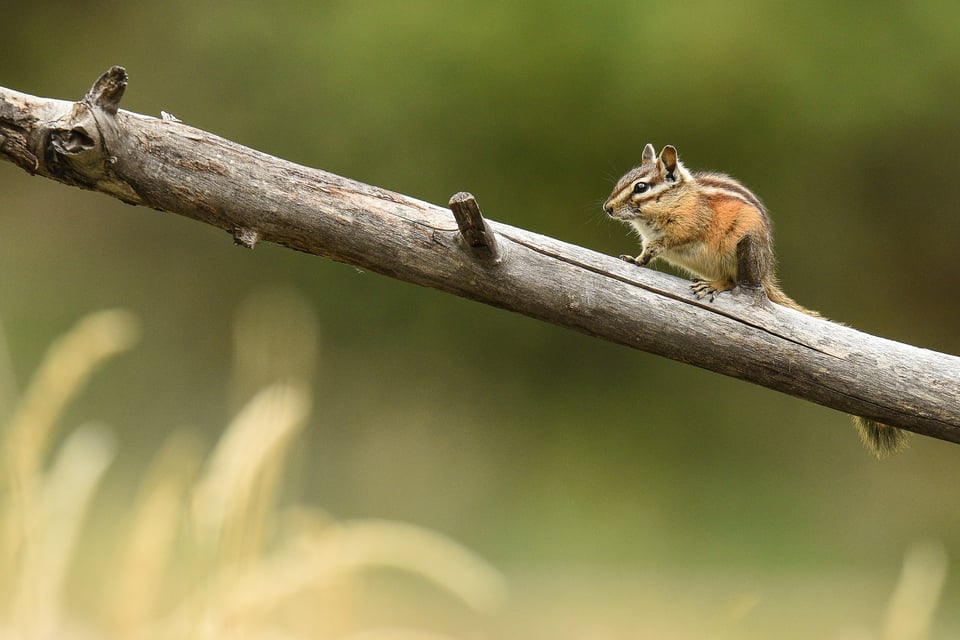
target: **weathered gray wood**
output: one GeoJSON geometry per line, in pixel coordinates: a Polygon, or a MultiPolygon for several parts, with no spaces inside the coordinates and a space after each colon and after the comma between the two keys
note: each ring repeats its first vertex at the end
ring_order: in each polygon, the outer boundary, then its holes
{"type": "Polygon", "coordinates": [[[498,253],[495,234],[488,227],[473,195],[466,192],[459,192],[450,198],[449,205],[465,243],[481,258],[497,259],[498,253]]]}
{"type": "MultiPolygon", "coordinates": [[[[611,341],[746,380],[828,406],[936,438],[960,443],[960,358],[875,337],[768,303],[764,296],[723,294],[714,303],[695,299],[684,280],[518,228],[488,220],[481,231],[496,250],[496,259],[484,259],[465,241],[450,210],[319,170],[300,166],[242,146],[170,118],[157,119],[117,109],[127,75],[115,66],[78,103],[44,99],[0,88],[0,154],[31,173],[112,195],[126,202],[181,214],[227,230],[238,244],[251,248],[259,241],[267,241],[507,309],[611,341]]],[[[467,221],[464,234],[479,238],[477,223],[467,221]]],[[[462,198],[453,206],[470,207],[462,198]]]]}

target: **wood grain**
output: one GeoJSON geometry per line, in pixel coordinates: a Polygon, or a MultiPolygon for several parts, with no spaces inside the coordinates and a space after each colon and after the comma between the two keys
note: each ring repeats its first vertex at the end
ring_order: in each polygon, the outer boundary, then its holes
{"type": "Polygon", "coordinates": [[[463,209],[460,226],[448,209],[316,169],[301,166],[248,148],[170,118],[158,119],[118,109],[126,82],[126,72],[114,66],[77,102],[43,99],[0,87],[0,155],[29,172],[115,197],[128,202],[190,217],[225,230],[246,248],[264,241],[345,263],[519,313],[603,339],[745,380],[831,407],[939,439],[960,443],[960,358],[898,343],[774,305],[754,291],[721,295],[714,303],[695,299],[684,280],[532,232],[481,218],[463,196],[452,205],[463,209]]]}

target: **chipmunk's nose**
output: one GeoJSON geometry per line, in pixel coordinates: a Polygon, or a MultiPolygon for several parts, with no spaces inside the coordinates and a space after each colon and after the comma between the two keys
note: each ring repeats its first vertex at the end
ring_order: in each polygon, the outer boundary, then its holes
{"type": "Polygon", "coordinates": [[[613,214],[613,205],[608,202],[604,204],[603,209],[607,214],[612,216],[613,214]]]}

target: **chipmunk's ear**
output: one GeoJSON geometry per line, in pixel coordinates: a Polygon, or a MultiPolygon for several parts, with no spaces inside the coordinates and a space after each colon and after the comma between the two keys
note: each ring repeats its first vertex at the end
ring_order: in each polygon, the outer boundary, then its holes
{"type": "Polygon", "coordinates": [[[671,145],[667,145],[662,150],[659,157],[659,161],[662,167],[662,169],[667,179],[675,182],[677,179],[677,174],[676,172],[678,163],[677,150],[671,145]]]}
{"type": "Polygon", "coordinates": [[[645,147],[643,152],[642,159],[643,164],[656,162],[656,152],[654,146],[648,142],[645,147]]]}

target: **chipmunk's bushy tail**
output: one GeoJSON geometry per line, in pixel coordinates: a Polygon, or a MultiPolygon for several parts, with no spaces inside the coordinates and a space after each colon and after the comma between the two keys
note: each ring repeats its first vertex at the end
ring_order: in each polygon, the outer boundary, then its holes
{"type": "Polygon", "coordinates": [[[800,305],[784,293],[777,283],[776,278],[769,276],[763,280],[764,289],[769,299],[773,302],[782,306],[796,310],[808,315],[819,318],[823,318],[823,316],[817,312],[806,308],[800,305]]]}
{"type": "MultiPolygon", "coordinates": [[[[858,416],[852,416],[854,424],[865,446],[873,452],[876,457],[881,459],[898,452],[908,445],[908,433],[900,429],[883,424],[870,419],[858,416]]],[[[763,282],[764,288],[770,300],[775,303],[801,312],[808,315],[819,318],[824,317],[817,312],[803,307],[797,303],[782,291],[774,278],[770,277],[763,282]]]]}
{"type": "Polygon", "coordinates": [[[858,416],[853,416],[853,422],[863,442],[877,457],[882,459],[903,449],[908,445],[908,435],[906,431],[865,418],[858,416]]]}

